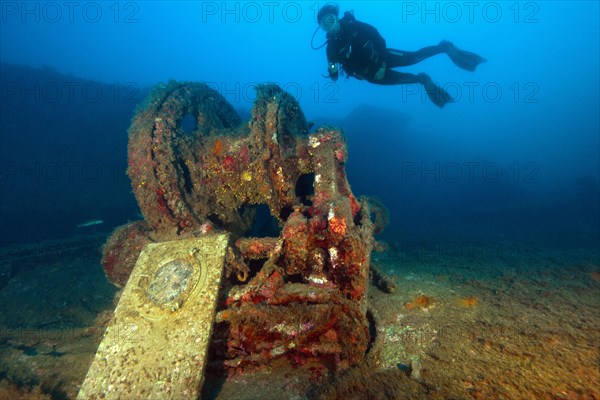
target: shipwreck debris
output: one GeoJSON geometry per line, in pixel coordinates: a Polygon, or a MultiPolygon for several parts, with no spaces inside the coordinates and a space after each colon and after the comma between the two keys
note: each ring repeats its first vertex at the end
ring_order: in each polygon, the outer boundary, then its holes
{"type": "Polygon", "coordinates": [[[155,89],[134,117],[129,131],[128,172],[144,221],[118,228],[105,246],[103,262],[107,277],[117,285],[124,285],[142,246],[150,242],[194,238],[213,231],[228,232],[230,239],[225,258],[227,280],[222,286],[222,301],[216,318],[218,326],[214,334],[215,353],[225,367],[236,371],[248,365],[264,365],[274,358],[288,357],[293,364],[302,365],[308,362],[318,362],[332,370],[344,369],[363,360],[370,341],[367,299],[370,257],[374,231],[382,230],[388,215],[379,203],[355,198],[346,177],[347,147],[341,130],[326,126],[309,135],[307,122],[296,100],[276,85],[260,85],[249,122],[243,124],[232,106],[218,93],[204,84],[171,82],[155,89]],[[257,208],[265,206],[279,225],[279,236],[250,237],[257,208]],[[182,129],[182,122],[191,118],[195,121],[193,129],[182,129]]]}

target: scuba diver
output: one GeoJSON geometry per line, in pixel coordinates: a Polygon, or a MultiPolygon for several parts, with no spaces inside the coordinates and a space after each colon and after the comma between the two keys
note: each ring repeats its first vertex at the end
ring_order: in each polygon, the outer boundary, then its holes
{"type": "Polygon", "coordinates": [[[470,71],[475,71],[477,65],[487,61],[477,54],[459,49],[450,42],[445,40],[434,46],[429,46],[413,52],[387,48],[385,39],[381,36],[375,27],[355,19],[353,11],[345,12],[343,17],[338,19],[339,9],[336,4],[330,3],[323,6],[318,12],[317,19],[320,28],[326,32],[327,41],[320,47],[312,47],[318,49],[327,45],[326,51],[328,64],[328,77],[335,81],[339,78],[339,65],[347,75],[376,84],[386,85],[409,84],[416,83],[422,85],[431,101],[439,107],[443,107],[446,103],[453,102],[451,96],[443,89],[434,83],[426,73],[415,74],[398,72],[391,68],[413,65],[438,54],[446,53],[454,64],[463,69],[470,71]]]}

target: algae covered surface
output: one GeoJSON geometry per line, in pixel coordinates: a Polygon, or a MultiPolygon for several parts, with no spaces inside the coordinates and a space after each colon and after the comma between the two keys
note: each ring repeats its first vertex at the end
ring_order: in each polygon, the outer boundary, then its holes
{"type": "MultiPolygon", "coordinates": [[[[569,248],[560,250],[535,244],[418,243],[398,244],[392,242],[385,252],[373,253],[372,261],[396,283],[395,293],[385,293],[371,286],[369,296],[376,334],[365,363],[334,377],[331,372],[314,367],[299,368],[280,362],[238,375],[222,376],[208,370],[202,399],[232,399],[439,398],[490,399],[600,399],[599,345],[600,333],[600,265],[598,249],[569,248]]],[[[98,260],[99,245],[103,238],[87,238],[38,244],[36,248],[4,247],[2,268],[3,286],[0,292],[0,398],[75,398],[118,299],[118,293],[104,278],[98,260]],[[24,252],[47,255],[36,260],[24,259],[24,252]],[[15,265],[30,266],[18,270],[15,265]]]]}

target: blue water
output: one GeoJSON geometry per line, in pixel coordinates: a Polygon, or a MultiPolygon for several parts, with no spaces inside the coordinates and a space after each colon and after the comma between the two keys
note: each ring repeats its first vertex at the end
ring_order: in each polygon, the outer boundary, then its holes
{"type": "MultiPolygon", "coordinates": [[[[325,49],[310,48],[325,43],[325,33],[317,30],[316,13],[325,2],[291,1],[109,1],[0,1],[0,397],[36,391],[57,398],[74,398],[113,308],[116,289],[104,277],[100,261],[102,244],[115,227],[141,218],[127,175],[127,131],[137,106],[159,81],[203,81],[223,95],[245,120],[249,118],[257,83],[277,83],[297,98],[308,120],[341,128],[350,150],[346,170],[354,195],[377,196],[388,209],[391,221],[379,238],[382,252],[372,254],[372,264],[391,276],[399,286],[394,295],[370,291],[369,302],[384,317],[380,332],[399,334],[406,326],[443,334],[424,365],[432,371],[422,389],[432,396],[460,386],[458,398],[515,392],[525,397],[570,398],[597,394],[597,356],[600,220],[600,4],[596,1],[370,1],[340,1],[340,12],[353,11],[356,19],[374,25],[392,48],[411,51],[446,40],[488,59],[472,73],[459,69],[443,54],[398,71],[428,74],[456,100],[442,109],[433,105],[419,85],[379,86],[352,78],[328,79],[325,49]],[[423,295],[433,298],[434,308],[408,311],[405,305],[423,295]],[[461,307],[459,300],[476,299],[473,308],[461,307]],[[449,371],[444,356],[454,361],[454,353],[460,356],[449,371]],[[454,369],[465,372],[458,380],[449,378],[454,369]],[[102,222],[77,227],[93,219],[102,222]]],[[[250,235],[266,236],[277,230],[265,207],[260,208],[250,235]]],[[[214,380],[211,391],[251,396],[246,380],[241,390],[214,380]]],[[[409,356],[410,337],[392,336],[394,349],[409,356]]],[[[398,358],[393,365],[408,365],[413,358],[398,358]]],[[[268,378],[267,391],[279,383],[268,374],[268,378]]]]}
{"type": "MultiPolygon", "coordinates": [[[[477,52],[489,61],[473,72],[461,71],[443,54],[400,71],[425,72],[455,97],[456,102],[438,110],[416,86],[381,87],[351,78],[334,83],[320,75],[326,72],[325,49],[311,50],[317,10],[324,2],[76,2],[1,2],[0,57],[2,64],[0,175],[1,243],[34,241],[105,231],[139,217],[126,173],[126,132],[135,106],[153,84],[171,79],[208,82],[245,115],[253,104],[255,83],[276,82],[297,97],[308,119],[341,127],[347,135],[350,155],[347,171],[354,193],[378,196],[391,212],[391,223],[383,236],[391,241],[420,239],[429,240],[539,241],[552,245],[594,246],[599,240],[599,2],[342,2],[341,11],[353,10],[357,19],[375,25],[392,49],[415,50],[447,38],[463,49],[477,52]],[[105,223],[79,231],[76,225],[92,219],[103,219],[105,223]]],[[[320,30],[313,39],[316,46],[326,39],[320,30]]]]}

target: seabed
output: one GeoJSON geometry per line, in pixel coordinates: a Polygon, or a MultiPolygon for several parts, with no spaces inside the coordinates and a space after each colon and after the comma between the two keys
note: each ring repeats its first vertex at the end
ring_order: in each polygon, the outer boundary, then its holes
{"type": "MultiPolygon", "coordinates": [[[[372,254],[372,263],[395,280],[395,293],[384,293],[373,286],[369,287],[369,301],[375,323],[376,336],[367,365],[359,366],[333,379],[327,371],[280,362],[238,375],[219,376],[209,370],[205,376],[202,399],[450,399],[600,399],[600,255],[598,249],[557,249],[535,244],[443,243],[433,244],[403,241],[403,245],[390,241],[387,251],[372,254]]],[[[76,397],[119,298],[119,293],[106,279],[99,263],[101,247],[107,237],[98,235],[77,237],[66,240],[2,247],[0,269],[0,399],[72,399],[76,397]]]]}

